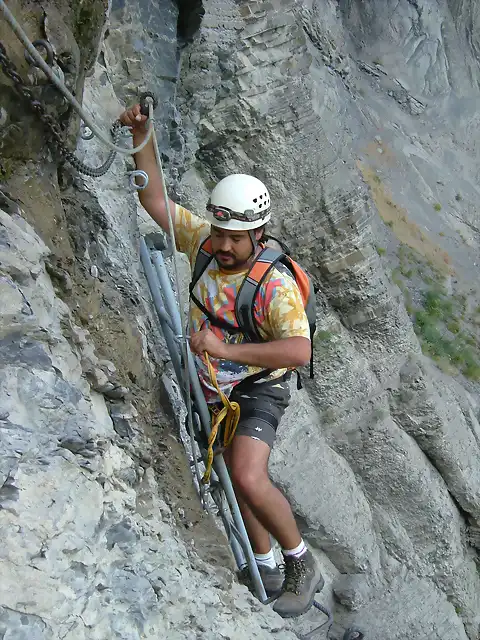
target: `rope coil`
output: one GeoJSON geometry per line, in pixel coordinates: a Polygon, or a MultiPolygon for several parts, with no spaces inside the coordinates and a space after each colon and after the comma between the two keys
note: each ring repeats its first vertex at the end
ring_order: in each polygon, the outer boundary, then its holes
{"type": "Polygon", "coordinates": [[[238,424],[240,416],[240,405],[234,401],[230,401],[228,397],[223,393],[218,384],[215,372],[208,355],[205,351],[204,355],[212,385],[214,386],[222,402],[223,407],[217,411],[214,409],[210,409],[212,417],[211,433],[208,439],[208,446],[206,466],[206,470],[202,479],[203,484],[207,484],[210,480],[214,456],[223,452],[232,443],[238,424]],[[213,448],[217,438],[220,426],[225,419],[223,439],[223,445],[215,451],[213,448]]]}

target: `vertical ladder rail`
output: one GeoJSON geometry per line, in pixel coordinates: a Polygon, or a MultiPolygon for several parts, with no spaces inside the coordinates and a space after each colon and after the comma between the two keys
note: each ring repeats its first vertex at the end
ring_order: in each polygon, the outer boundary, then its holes
{"type": "MultiPolygon", "coordinates": [[[[178,343],[175,342],[173,332],[177,335],[182,335],[181,316],[164,261],[162,252],[154,249],[149,250],[143,237],[140,242],[141,259],[152,295],[153,300],[162,328],[166,330],[165,337],[180,387],[184,392],[184,386],[180,375],[181,367],[177,368],[174,362],[180,363],[178,343]],[[160,284],[161,296],[152,289],[160,284]],[[167,323],[167,318],[171,320],[171,324],[167,323]],[[166,339],[170,331],[170,339],[166,339]],[[152,273],[158,277],[152,277],[152,273]],[[152,268],[152,261],[155,268],[152,268]]],[[[237,501],[226,465],[222,455],[217,455],[214,461],[214,467],[222,487],[231,512],[234,525],[241,535],[247,563],[257,596],[262,603],[266,602],[267,598],[237,501]]],[[[195,366],[193,357],[187,344],[188,369],[191,383],[191,389],[202,427],[208,437],[211,431],[210,424],[210,414],[201,387],[195,366]]],[[[240,557],[237,549],[233,549],[237,563],[240,557]]]]}

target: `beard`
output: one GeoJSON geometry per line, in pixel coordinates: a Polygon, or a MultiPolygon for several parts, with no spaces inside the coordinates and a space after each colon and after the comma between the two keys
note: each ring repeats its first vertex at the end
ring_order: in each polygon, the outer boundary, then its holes
{"type": "Polygon", "coordinates": [[[249,259],[245,260],[241,260],[231,253],[227,252],[218,252],[214,254],[214,256],[217,262],[224,271],[232,270],[232,271],[240,269],[248,264],[249,259]]]}

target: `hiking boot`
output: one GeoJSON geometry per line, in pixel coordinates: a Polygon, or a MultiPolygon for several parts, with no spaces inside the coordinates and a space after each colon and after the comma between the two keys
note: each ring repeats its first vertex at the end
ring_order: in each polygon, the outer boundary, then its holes
{"type": "Polygon", "coordinates": [[[281,591],[284,580],[284,576],[279,567],[272,568],[260,565],[258,568],[267,596],[272,596],[280,593],[281,591]]]}
{"type": "Polygon", "coordinates": [[[293,556],[285,556],[285,577],[282,589],[282,593],[276,601],[272,609],[281,616],[285,618],[297,617],[305,613],[312,605],[316,593],[322,589],[324,585],[324,581],[317,563],[308,549],[299,559],[293,556]]]}
{"type": "MultiPolygon", "coordinates": [[[[260,565],[258,568],[265,590],[267,596],[270,597],[279,594],[281,591],[284,580],[283,575],[278,566],[272,568],[260,565]]],[[[253,593],[254,591],[253,582],[251,578],[248,566],[241,570],[238,576],[240,582],[249,588],[253,593]]]]}

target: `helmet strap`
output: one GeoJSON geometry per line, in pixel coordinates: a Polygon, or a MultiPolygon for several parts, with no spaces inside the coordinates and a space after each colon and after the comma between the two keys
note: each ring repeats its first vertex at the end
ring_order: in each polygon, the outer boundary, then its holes
{"type": "Polygon", "coordinates": [[[256,252],[258,247],[258,242],[256,238],[255,232],[256,230],[254,229],[250,229],[252,230],[248,230],[248,233],[252,243],[253,250],[252,255],[255,255],[256,252]]]}

